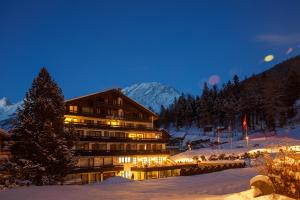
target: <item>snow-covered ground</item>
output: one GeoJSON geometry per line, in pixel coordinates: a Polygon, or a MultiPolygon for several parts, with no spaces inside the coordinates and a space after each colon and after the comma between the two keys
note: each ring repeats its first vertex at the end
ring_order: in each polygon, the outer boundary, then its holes
{"type": "Polygon", "coordinates": [[[13,189],[8,189],[0,192],[0,199],[7,200],[16,200],[20,199],[25,200],[57,200],[61,199],[68,200],[87,200],[101,199],[105,200],[116,199],[128,199],[132,200],[149,199],[157,199],[161,200],[168,199],[176,200],[178,199],[182,200],[186,199],[190,200],[195,199],[240,199],[241,196],[249,196],[249,192],[241,192],[250,189],[249,182],[250,179],[258,173],[252,168],[244,168],[242,169],[233,169],[207,174],[191,176],[173,177],[168,178],[142,181],[125,181],[120,179],[120,181],[115,180],[113,181],[108,180],[100,184],[90,185],[53,186],[36,186],[24,187],[13,189]],[[239,197],[237,198],[230,198],[232,197],[239,197]]]}
{"type": "Polygon", "coordinates": [[[245,141],[244,140],[234,141],[234,142],[221,145],[219,149],[205,148],[188,151],[172,156],[171,159],[177,162],[180,161],[184,162],[185,161],[191,161],[195,155],[199,157],[203,155],[207,158],[212,155],[218,155],[222,154],[233,155],[239,155],[243,154],[247,152],[258,151],[263,151],[267,149],[274,152],[279,151],[280,147],[291,146],[300,146],[300,140],[295,139],[286,137],[278,137],[275,136],[271,137],[266,137],[251,139],[248,140],[248,146],[247,146],[245,141]]]}
{"type": "MultiPolygon", "coordinates": [[[[262,133],[258,132],[253,134],[249,136],[248,145],[245,140],[234,140],[222,145],[218,148],[202,148],[184,152],[173,156],[170,158],[175,161],[192,161],[193,156],[197,156],[199,157],[203,155],[207,158],[212,155],[229,154],[233,154],[237,155],[242,154],[256,150],[260,150],[262,151],[266,149],[270,151],[279,151],[280,147],[287,146],[300,146],[300,127],[299,125],[292,128],[284,128],[277,130],[277,133],[262,133]]],[[[192,135],[188,138],[201,138],[206,137],[201,135],[195,136],[197,135],[192,135]]]]}

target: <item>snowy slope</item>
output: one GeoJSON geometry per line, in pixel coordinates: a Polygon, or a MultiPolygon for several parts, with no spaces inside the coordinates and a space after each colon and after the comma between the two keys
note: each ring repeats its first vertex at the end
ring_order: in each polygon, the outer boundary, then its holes
{"type": "Polygon", "coordinates": [[[22,102],[23,101],[18,102],[14,104],[13,104],[5,97],[4,97],[0,99],[0,120],[3,120],[8,119],[13,115],[14,115],[18,107],[21,106],[22,102]]]}
{"type": "Polygon", "coordinates": [[[159,112],[162,104],[164,107],[168,107],[169,105],[173,103],[174,99],[179,97],[181,95],[175,88],[168,86],[163,85],[160,83],[155,82],[151,82],[149,83],[145,83],[135,84],[131,86],[124,88],[122,91],[124,94],[138,102],[144,106],[148,108],[151,107],[155,112],[159,112]]]}
{"type": "MultiPolygon", "coordinates": [[[[293,129],[287,128],[278,130],[277,134],[272,136],[265,136],[261,133],[250,135],[249,140],[248,146],[246,145],[245,140],[241,140],[233,141],[232,143],[228,143],[221,145],[219,149],[211,148],[202,148],[184,152],[176,155],[172,156],[172,160],[177,161],[190,161],[195,156],[199,157],[202,155],[206,156],[207,158],[212,155],[219,155],[224,153],[228,155],[232,154],[239,155],[243,154],[250,151],[258,150],[262,151],[266,149],[269,149],[274,152],[278,151],[280,147],[285,146],[300,146],[300,126],[298,125],[293,129]]],[[[266,135],[271,135],[270,133],[266,135]]]]}

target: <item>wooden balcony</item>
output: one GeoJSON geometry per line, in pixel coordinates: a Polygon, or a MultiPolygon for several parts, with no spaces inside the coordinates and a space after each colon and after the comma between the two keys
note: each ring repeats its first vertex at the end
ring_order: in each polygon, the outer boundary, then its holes
{"type": "Polygon", "coordinates": [[[65,125],[71,125],[75,128],[81,128],[98,129],[105,129],[122,130],[130,130],[147,131],[152,131],[159,132],[160,130],[156,128],[144,127],[135,126],[117,125],[98,124],[93,123],[83,123],[73,122],[65,125]]]}
{"type": "Polygon", "coordinates": [[[104,119],[109,119],[122,120],[131,121],[142,122],[146,122],[150,123],[152,122],[151,119],[147,118],[141,118],[129,116],[123,116],[113,115],[103,114],[91,113],[77,112],[77,113],[65,111],[65,115],[73,115],[77,116],[90,117],[104,119]]]}
{"type": "Polygon", "coordinates": [[[169,165],[153,166],[149,166],[143,167],[137,166],[131,167],[131,171],[139,171],[143,172],[154,171],[171,170],[178,169],[183,169],[188,168],[195,167],[199,166],[196,164],[178,164],[174,165],[169,165]]]}
{"type": "Polygon", "coordinates": [[[167,143],[168,141],[168,139],[164,138],[138,138],[120,137],[114,137],[96,136],[80,136],[80,141],[90,141],[107,142],[116,142],[133,143],[167,143]]]}
{"type": "Polygon", "coordinates": [[[167,150],[109,150],[111,151],[105,150],[76,150],[76,154],[82,156],[114,156],[133,155],[159,155],[157,154],[164,155],[169,155],[169,151],[167,150]]]}
{"type": "Polygon", "coordinates": [[[79,167],[75,167],[71,169],[69,173],[82,173],[95,172],[99,172],[116,171],[121,171],[125,168],[121,165],[104,165],[102,166],[95,166],[79,167]]]}

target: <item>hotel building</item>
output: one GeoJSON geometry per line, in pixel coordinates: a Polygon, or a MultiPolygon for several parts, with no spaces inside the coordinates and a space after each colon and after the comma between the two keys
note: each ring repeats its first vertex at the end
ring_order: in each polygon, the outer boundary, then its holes
{"type": "Polygon", "coordinates": [[[118,89],[109,90],[80,97],[72,99],[66,101],[65,126],[67,128],[69,123],[73,125],[80,138],[75,147],[76,153],[79,158],[77,165],[68,176],[69,179],[78,180],[82,183],[86,183],[99,182],[113,176],[122,176],[131,179],[140,180],[180,175],[179,174],[180,169],[176,168],[169,159],[169,154],[166,149],[166,145],[169,135],[166,131],[156,128],[154,124],[158,117],[155,113],[147,109],[125,95],[118,89]]]}

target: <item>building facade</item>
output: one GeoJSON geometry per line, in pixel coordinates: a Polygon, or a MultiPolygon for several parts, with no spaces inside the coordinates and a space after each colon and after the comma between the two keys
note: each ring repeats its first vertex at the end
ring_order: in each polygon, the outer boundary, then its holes
{"type": "Polygon", "coordinates": [[[121,176],[136,180],[142,180],[150,178],[156,178],[179,175],[179,169],[173,166],[169,158],[169,154],[166,149],[166,145],[169,136],[166,131],[155,128],[154,121],[158,119],[157,115],[126,96],[118,89],[109,90],[72,99],[65,102],[66,107],[65,120],[66,127],[70,124],[74,128],[80,138],[75,147],[76,153],[79,157],[76,167],[68,177],[70,179],[79,181],[83,183],[99,182],[113,176],[121,176]]]}
{"type": "Polygon", "coordinates": [[[3,160],[8,160],[11,155],[10,150],[11,142],[11,138],[9,134],[4,130],[0,128],[0,163],[3,160]]]}

